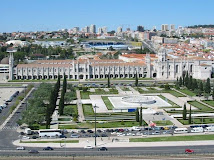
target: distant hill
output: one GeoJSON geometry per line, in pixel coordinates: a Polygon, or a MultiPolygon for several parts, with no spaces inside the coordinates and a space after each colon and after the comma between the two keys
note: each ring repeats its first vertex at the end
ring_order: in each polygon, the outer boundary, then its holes
{"type": "Polygon", "coordinates": [[[187,26],[187,28],[201,28],[199,27],[206,28],[214,28],[214,25],[212,24],[208,24],[210,25],[199,25],[187,26]]]}

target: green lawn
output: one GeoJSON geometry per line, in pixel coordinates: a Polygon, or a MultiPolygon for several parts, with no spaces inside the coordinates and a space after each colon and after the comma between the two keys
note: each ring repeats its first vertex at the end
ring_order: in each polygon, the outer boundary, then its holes
{"type": "Polygon", "coordinates": [[[154,121],[152,122],[156,123],[157,126],[162,126],[169,125],[173,125],[173,123],[171,121],[167,120],[163,121],[154,121]]]}
{"type": "Polygon", "coordinates": [[[179,91],[190,96],[195,96],[197,95],[193,92],[187,89],[179,89],[179,91]]]}
{"type": "Polygon", "coordinates": [[[94,111],[91,104],[84,104],[82,105],[84,114],[86,116],[90,115],[94,115],[94,111]]]}
{"type": "Polygon", "coordinates": [[[91,93],[89,91],[83,92],[84,91],[80,91],[81,99],[90,99],[89,94],[91,93]]]}
{"type": "MultiPolygon", "coordinates": [[[[214,119],[212,118],[204,117],[206,118],[193,118],[192,116],[192,124],[205,124],[214,123],[214,119]]],[[[189,125],[189,121],[188,120],[178,119],[181,123],[185,125],[189,125]]]]}
{"type": "Polygon", "coordinates": [[[20,143],[79,143],[79,140],[67,140],[63,141],[65,140],[59,140],[61,141],[58,140],[56,141],[20,141],[20,143]]]}
{"type": "Polygon", "coordinates": [[[203,102],[208,104],[209,105],[214,107],[214,101],[212,100],[204,100],[203,102]]]}
{"type": "Polygon", "coordinates": [[[153,93],[169,93],[176,97],[184,97],[186,96],[176,91],[172,90],[164,90],[166,89],[162,90],[157,90],[150,88],[152,87],[148,88],[146,88],[150,90],[146,91],[138,87],[134,88],[142,94],[153,93]]]}
{"type": "Polygon", "coordinates": [[[191,136],[174,136],[160,137],[144,138],[131,138],[129,139],[131,143],[132,142],[158,142],[162,141],[160,142],[169,141],[194,141],[209,140],[214,140],[214,136],[212,135],[193,135],[191,136]]]}
{"type": "Polygon", "coordinates": [[[210,108],[197,101],[188,101],[188,103],[199,109],[199,110],[204,112],[208,111],[212,111],[214,110],[210,108]]]}
{"type": "Polygon", "coordinates": [[[110,101],[107,96],[102,96],[102,99],[108,109],[108,110],[112,110],[114,107],[110,101]]]}
{"type": "Polygon", "coordinates": [[[167,102],[171,105],[173,106],[171,107],[166,107],[169,108],[180,108],[180,106],[179,106],[175,103],[165,97],[161,95],[158,96],[161,98],[165,101],[167,100],[167,102]]]}
{"type": "Polygon", "coordinates": [[[186,97],[186,96],[174,90],[166,90],[167,92],[165,93],[169,93],[175,96],[176,97],[186,97]]]}

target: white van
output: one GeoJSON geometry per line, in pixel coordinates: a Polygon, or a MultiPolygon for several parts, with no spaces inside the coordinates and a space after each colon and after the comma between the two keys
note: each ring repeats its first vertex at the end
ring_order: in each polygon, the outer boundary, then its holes
{"type": "Polygon", "coordinates": [[[206,127],[205,130],[205,132],[214,132],[214,126],[209,126],[211,127],[206,127]]]}
{"type": "Polygon", "coordinates": [[[132,130],[136,131],[140,131],[142,129],[140,127],[134,126],[133,125],[132,130]]]}
{"type": "Polygon", "coordinates": [[[191,129],[191,133],[200,133],[204,131],[203,128],[204,127],[195,127],[191,129]]]}
{"type": "Polygon", "coordinates": [[[174,131],[175,135],[176,134],[188,133],[188,129],[186,128],[176,128],[174,131]]]}

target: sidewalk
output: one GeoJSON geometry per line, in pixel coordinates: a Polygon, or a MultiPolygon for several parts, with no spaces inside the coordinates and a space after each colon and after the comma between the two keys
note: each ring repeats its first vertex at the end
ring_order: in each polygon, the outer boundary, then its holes
{"type": "MultiPolygon", "coordinates": [[[[104,147],[102,146],[109,147],[148,147],[167,146],[183,146],[202,145],[212,145],[214,144],[214,140],[194,141],[178,141],[158,142],[129,142],[129,138],[146,138],[141,136],[127,137],[123,136],[125,137],[101,137],[97,137],[97,147],[104,147]],[[117,139],[119,140],[114,140],[117,139]]],[[[60,140],[65,140],[65,142],[65,143],[20,143],[20,140],[16,140],[12,143],[17,146],[34,147],[45,147],[49,146],[52,147],[61,148],[61,145],[66,144],[67,149],[68,148],[82,148],[87,145],[89,145],[94,146],[95,142],[95,139],[90,137],[91,138],[80,138],[70,139],[72,138],[66,139],[57,139],[60,140]],[[79,140],[79,143],[67,143],[66,142],[70,140],[79,140]]],[[[153,137],[161,137],[172,136],[170,135],[165,135],[157,136],[151,135],[146,137],[149,137],[147,138],[153,137]]],[[[184,134],[180,134],[178,135],[173,135],[176,136],[184,136],[184,134]]],[[[190,135],[201,135],[199,134],[187,134],[190,135]]],[[[36,140],[30,140],[33,141],[38,141],[36,140]]],[[[52,140],[54,139],[50,139],[48,140],[52,140]]]]}
{"type": "Polygon", "coordinates": [[[83,122],[85,119],[82,106],[80,92],[79,90],[76,90],[77,100],[78,113],[79,117],[78,118],[79,122],[83,122]]]}

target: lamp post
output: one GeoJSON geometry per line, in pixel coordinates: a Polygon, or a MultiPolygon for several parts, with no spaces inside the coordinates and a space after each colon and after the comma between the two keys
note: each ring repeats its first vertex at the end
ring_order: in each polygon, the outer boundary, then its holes
{"type": "Polygon", "coordinates": [[[95,113],[94,111],[95,115],[94,113],[95,117],[95,148],[97,144],[96,141],[96,107],[97,109],[96,103],[94,107],[95,111],[94,109],[95,113]]]}

